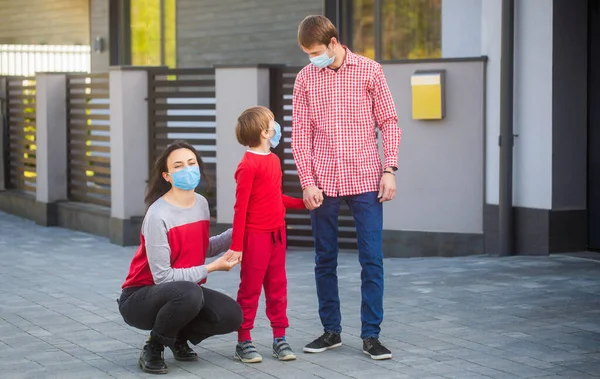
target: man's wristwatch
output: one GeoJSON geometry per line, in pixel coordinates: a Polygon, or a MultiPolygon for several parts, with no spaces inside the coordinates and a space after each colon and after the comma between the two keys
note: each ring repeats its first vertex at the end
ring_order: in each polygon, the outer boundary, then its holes
{"type": "Polygon", "coordinates": [[[397,167],[389,167],[393,170],[391,171],[388,170],[390,169],[384,169],[383,173],[386,174],[391,174],[395,176],[398,169],[397,167]]]}

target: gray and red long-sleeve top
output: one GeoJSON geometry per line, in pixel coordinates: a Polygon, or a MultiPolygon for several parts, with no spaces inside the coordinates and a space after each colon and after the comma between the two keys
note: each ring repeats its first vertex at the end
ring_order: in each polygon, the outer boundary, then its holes
{"type": "Polygon", "coordinates": [[[205,263],[205,258],[215,256],[227,250],[231,243],[232,229],[213,237],[209,237],[210,217],[208,202],[203,196],[196,194],[195,204],[189,208],[183,208],[175,206],[160,198],[150,206],[143,221],[141,235],[141,242],[131,262],[129,272],[122,288],[145,286],[175,281],[188,281],[200,284],[205,283],[208,273],[205,263]]]}

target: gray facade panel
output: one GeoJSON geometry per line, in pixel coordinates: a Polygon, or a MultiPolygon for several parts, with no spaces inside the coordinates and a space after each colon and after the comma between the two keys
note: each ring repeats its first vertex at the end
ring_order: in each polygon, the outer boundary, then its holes
{"type": "Polygon", "coordinates": [[[0,40],[0,44],[15,44],[88,45],[90,40],[89,4],[90,0],[29,0],[25,1],[5,0],[0,0],[0,40]]]}
{"type": "Polygon", "coordinates": [[[307,57],[297,45],[297,26],[304,17],[310,14],[323,14],[324,1],[320,0],[264,0],[259,2],[243,0],[177,0],[177,67],[201,67],[222,64],[280,63],[299,65],[308,63],[307,57]]]}
{"type": "Polygon", "coordinates": [[[95,73],[98,72],[107,72],[109,65],[109,0],[90,0],[91,14],[90,18],[91,24],[90,28],[91,30],[90,42],[100,36],[104,41],[104,50],[100,53],[92,53],[91,60],[91,71],[95,73]]]}
{"type": "Polygon", "coordinates": [[[393,96],[399,120],[398,125],[404,130],[399,150],[399,168],[397,180],[397,197],[384,206],[384,229],[389,230],[434,232],[439,233],[459,233],[478,236],[483,230],[484,176],[484,134],[485,64],[482,60],[464,61],[450,61],[441,60],[428,62],[384,63],[383,67],[388,85],[393,96]],[[411,75],[417,71],[445,70],[445,82],[446,116],[440,120],[421,121],[412,119],[411,75]]]}

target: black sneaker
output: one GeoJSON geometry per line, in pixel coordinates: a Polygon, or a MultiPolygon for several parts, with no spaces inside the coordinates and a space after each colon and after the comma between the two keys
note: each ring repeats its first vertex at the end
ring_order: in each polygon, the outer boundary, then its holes
{"type": "Polygon", "coordinates": [[[164,346],[158,342],[154,341],[150,338],[146,343],[140,355],[139,361],[139,365],[141,369],[145,372],[155,374],[166,374],[168,371],[167,366],[164,360],[164,346]]]}
{"type": "Polygon", "coordinates": [[[391,359],[392,357],[390,350],[383,346],[379,340],[375,337],[371,337],[363,340],[363,352],[368,355],[375,360],[380,360],[391,359]]]}
{"type": "Polygon", "coordinates": [[[326,332],[315,340],[304,347],[303,351],[307,353],[319,353],[329,349],[340,347],[342,344],[341,337],[339,333],[330,332],[326,332]]]}
{"type": "Polygon", "coordinates": [[[198,360],[198,356],[196,352],[192,349],[188,345],[187,341],[180,339],[176,339],[174,346],[170,348],[173,353],[174,358],[179,361],[193,361],[198,360]]]}

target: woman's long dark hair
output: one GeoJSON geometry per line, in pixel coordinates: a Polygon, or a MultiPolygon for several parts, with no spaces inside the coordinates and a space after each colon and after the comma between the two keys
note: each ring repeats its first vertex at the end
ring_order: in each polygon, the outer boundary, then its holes
{"type": "Polygon", "coordinates": [[[154,164],[146,190],[145,199],[146,209],[171,189],[171,184],[163,179],[162,173],[168,172],[167,160],[172,151],[184,148],[193,152],[196,158],[200,171],[202,180],[206,183],[207,189],[210,185],[211,181],[205,174],[204,164],[198,152],[193,146],[186,142],[181,140],[177,140],[168,146],[161,154],[154,164]]]}

